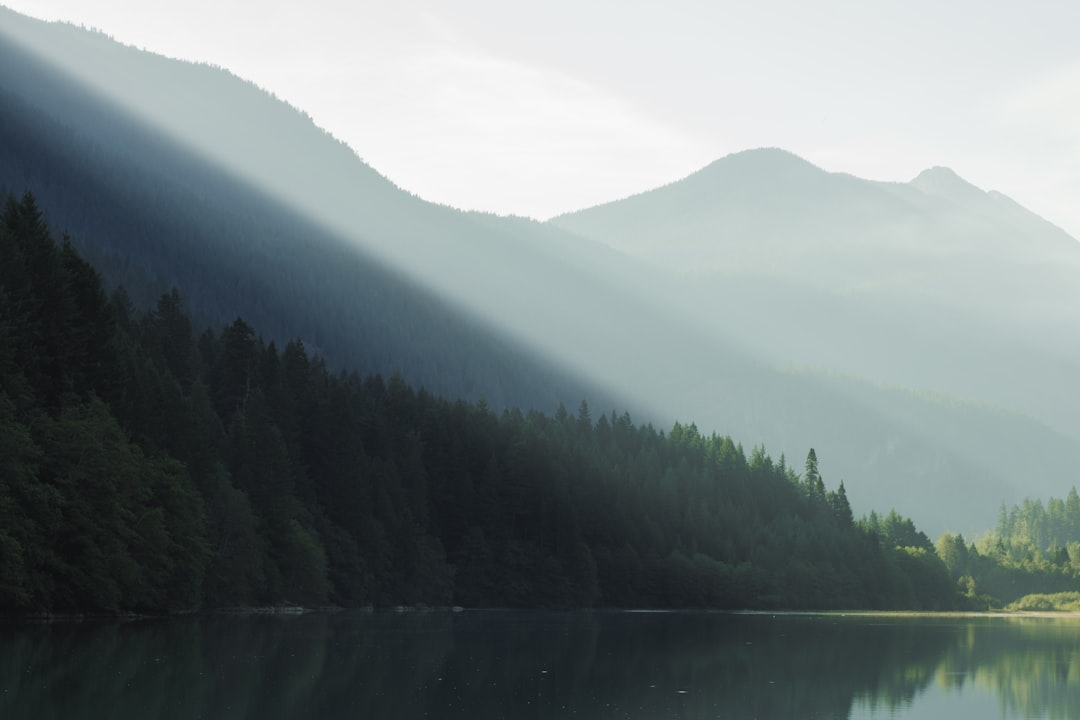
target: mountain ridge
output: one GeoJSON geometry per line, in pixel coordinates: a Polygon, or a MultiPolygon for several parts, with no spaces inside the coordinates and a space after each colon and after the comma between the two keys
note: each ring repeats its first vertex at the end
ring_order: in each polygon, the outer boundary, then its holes
{"type": "MultiPolygon", "coordinates": [[[[824,284],[830,269],[812,256],[776,254],[776,261],[798,260],[812,291],[750,277],[696,283],[558,225],[458,211],[422,201],[380,180],[377,171],[286,104],[231,86],[244,82],[212,68],[151,61],[159,76],[140,65],[142,53],[125,51],[123,64],[99,81],[124,85],[124,73],[148,73],[165,92],[196,98],[208,148],[232,136],[253,116],[280,134],[252,133],[246,152],[270,155],[289,143],[274,161],[297,170],[250,187],[228,169],[214,166],[87,86],[59,78],[0,41],[0,92],[27,102],[0,104],[0,122],[20,132],[0,139],[0,184],[30,183],[45,209],[97,258],[106,257],[105,273],[115,282],[152,274],[165,291],[171,285],[216,324],[241,314],[281,343],[298,336],[342,369],[388,373],[399,368],[411,383],[448,396],[484,397],[498,407],[564,401],[573,408],[585,394],[594,409],[627,408],[638,419],[665,425],[676,419],[800,458],[811,446],[830,458],[830,478],[843,478],[864,507],[894,507],[932,529],[950,525],[950,507],[963,507],[959,528],[966,532],[1019,492],[1016,480],[1036,466],[1048,469],[1030,485],[1061,494],[1050,482],[1080,462],[1070,443],[1052,436],[1041,456],[1020,447],[987,473],[978,436],[1031,438],[1023,445],[1042,448],[1039,427],[1011,424],[977,409],[953,448],[933,436],[942,416],[937,406],[919,401],[902,408],[875,387],[849,391],[816,377],[790,377],[775,369],[801,364],[851,371],[835,358],[865,357],[867,367],[891,358],[894,327],[876,327],[878,306],[849,300],[861,289],[824,284]],[[824,297],[831,309],[861,323],[858,347],[844,345],[845,328],[817,312],[824,297]],[[324,173],[310,158],[333,156],[324,173]],[[791,337],[814,352],[794,353],[791,337]],[[993,493],[970,497],[979,486],[993,493]]],[[[770,157],[794,176],[825,177],[836,199],[854,187],[879,203],[892,200],[887,191],[849,176],[827,174],[780,150],[770,157]]],[[[894,364],[926,363],[933,345],[952,332],[937,321],[894,364]]],[[[254,157],[245,174],[277,173],[264,157],[254,157]]],[[[968,354],[997,351],[981,331],[968,354]]],[[[917,376],[905,388],[941,390],[917,376]]],[[[59,41],[41,48],[62,55],[71,45],[59,41]]],[[[851,375],[874,382],[889,381],[856,369],[851,375]]],[[[912,295],[899,292],[894,303],[909,308],[912,295]]],[[[898,317],[916,327],[924,316],[898,317]]]]}
{"type": "Polygon", "coordinates": [[[947,168],[929,168],[909,183],[883,183],[822,170],[785,151],[759,150],[733,154],[661,189],[558,217],[550,222],[682,275],[694,296],[687,312],[700,308],[738,308],[733,312],[698,312],[716,331],[738,338],[773,365],[821,367],[881,384],[950,395],[1016,410],[1076,439],[1080,430],[1080,416],[1064,400],[1080,375],[1080,328],[1072,308],[1080,304],[1080,245],[1065,232],[1000,193],[985,193],[947,168]],[[748,183],[726,170],[737,165],[752,165],[748,183]],[[770,185],[769,172],[780,166],[782,178],[770,185]],[[802,184],[794,195],[789,180],[802,184]]]}
{"type": "MultiPolygon", "coordinates": [[[[868,204],[872,210],[887,207],[894,213],[905,205],[916,214],[929,203],[932,211],[936,200],[988,212],[1007,206],[1011,219],[1027,223],[1020,230],[1028,230],[1038,224],[1044,232],[1059,235],[1063,249],[1074,250],[1073,259],[1080,256],[1080,243],[1056,226],[997,191],[986,192],[964,179],[952,169],[938,166],[925,169],[909,182],[889,182],[865,180],[849,173],[828,171],[787,150],[774,147],[762,147],[731,153],[678,180],[622,198],[558,215],[548,220],[550,224],[578,231],[587,237],[594,237],[585,228],[589,226],[588,216],[603,216],[614,209],[652,204],[651,211],[660,216],[663,211],[677,209],[684,214],[702,215],[712,211],[726,214],[718,219],[737,225],[736,209],[722,205],[724,199],[755,204],[749,211],[792,210],[805,213],[811,221],[821,220],[810,211],[814,203],[843,201],[848,203],[846,211],[866,218],[868,214],[858,203],[868,204]],[[784,198],[784,193],[801,193],[804,199],[793,196],[784,198]],[[914,196],[907,189],[918,191],[914,196]]],[[[647,251],[641,245],[623,242],[622,249],[640,253],[647,251]]],[[[828,208],[826,212],[839,213],[840,208],[828,208]]],[[[1000,222],[1003,217],[993,217],[993,222],[1000,222]]]]}

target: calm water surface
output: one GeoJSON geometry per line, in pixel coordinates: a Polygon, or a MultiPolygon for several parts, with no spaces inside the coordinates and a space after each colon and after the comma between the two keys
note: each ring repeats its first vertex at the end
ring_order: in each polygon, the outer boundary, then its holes
{"type": "Polygon", "coordinates": [[[555,613],[477,611],[458,613],[345,613],[279,617],[212,617],[113,624],[69,624],[0,627],[0,718],[7,720],[166,718],[446,718],[459,719],[634,718],[828,718],[963,719],[1080,717],[1080,621],[1073,619],[935,618],[736,615],[710,613],[555,613]]]}

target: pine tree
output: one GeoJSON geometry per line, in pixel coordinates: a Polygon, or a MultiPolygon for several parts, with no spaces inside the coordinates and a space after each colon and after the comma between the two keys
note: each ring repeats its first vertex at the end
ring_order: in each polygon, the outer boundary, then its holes
{"type": "Polygon", "coordinates": [[[840,481],[837,491],[828,493],[829,503],[837,520],[841,527],[848,528],[852,527],[853,523],[853,514],[847,496],[845,487],[843,481],[840,481]]]}
{"type": "Polygon", "coordinates": [[[808,453],[805,466],[804,482],[804,486],[807,496],[816,501],[822,501],[826,500],[824,485],[823,481],[818,470],[818,461],[815,449],[811,448],[808,453]]]}

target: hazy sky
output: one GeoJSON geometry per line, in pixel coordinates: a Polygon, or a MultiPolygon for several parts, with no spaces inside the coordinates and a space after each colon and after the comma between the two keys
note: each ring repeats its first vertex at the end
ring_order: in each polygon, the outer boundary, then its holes
{"type": "Polygon", "coordinates": [[[1080,4],[1071,0],[1018,2],[829,0],[772,2],[557,0],[524,3],[511,0],[307,0],[303,3],[241,0],[188,0],[166,4],[136,0],[0,0],[21,13],[96,27],[120,41],[175,57],[215,63],[265,87],[302,109],[395,183],[427,199],[460,207],[541,218],[607,201],[675,180],[730,152],[761,146],[785,147],[824,168],[875,179],[907,181],[927,166],[946,165],[983,189],[998,189],[1080,237],[1080,4]]]}

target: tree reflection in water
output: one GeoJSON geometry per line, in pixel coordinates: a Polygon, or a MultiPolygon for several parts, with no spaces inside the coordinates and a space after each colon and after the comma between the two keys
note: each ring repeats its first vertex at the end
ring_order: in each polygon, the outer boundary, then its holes
{"type": "Polygon", "coordinates": [[[902,718],[917,698],[970,693],[997,695],[1002,708],[1019,717],[1073,718],[1080,708],[1080,622],[1068,619],[765,615],[667,613],[472,611],[468,612],[344,613],[292,616],[222,616],[154,621],[0,627],[0,716],[8,720],[55,718],[356,718],[752,718],[848,718],[861,713],[902,718]]]}

